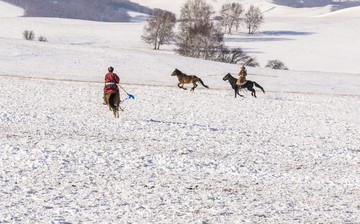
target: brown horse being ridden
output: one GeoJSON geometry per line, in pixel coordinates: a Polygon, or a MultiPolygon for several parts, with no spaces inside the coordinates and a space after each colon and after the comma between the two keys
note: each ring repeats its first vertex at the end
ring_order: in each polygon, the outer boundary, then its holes
{"type": "Polygon", "coordinates": [[[193,85],[193,87],[191,89],[191,91],[195,91],[194,90],[198,85],[195,83],[200,82],[205,88],[209,88],[209,87],[205,85],[201,79],[194,75],[187,75],[181,72],[180,70],[176,69],[172,72],[171,76],[177,76],[179,82],[178,85],[179,88],[183,88],[185,90],[187,89],[183,87],[185,83],[186,84],[192,83],[193,85]]]}
{"type": "Polygon", "coordinates": [[[113,112],[114,116],[114,118],[119,118],[119,109],[121,109],[120,106],[120,95],[118,91],[112,91],[108,93],[107,92],[105,99],[106,97],[106,102],[109,106],[109,110],[113,112]]]}
{"type": "Polygon", "coordinates": [[[118,118],[119,116],[120,100],[120,96],[118,86],[120,80],[117,74],[113,73],[114,69],[113,67],[108,67],[108,72],[105,76],[104,96],[104,104],[105,104],[109,105],[109,109],[113,112],[115,118],[118,118]]]}

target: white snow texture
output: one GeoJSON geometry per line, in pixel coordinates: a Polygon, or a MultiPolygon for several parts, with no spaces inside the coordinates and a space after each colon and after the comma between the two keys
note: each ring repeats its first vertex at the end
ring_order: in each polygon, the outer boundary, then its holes
{"type": "MultiPolygon", "coordinates": [[[[140,39],[145,22],[121,23],[104,23],[65,19],[20,17],[23,11],[0,0],[0,223],[208,223],[360,223],[360,77],[359,73],[360,19],[354,16],[354,9],[333,14],[327,8],[307,9],[292,9],[273,5],[270,1],[255,1],[269,13],[261,30],[253,36],[241,31],[225,38],[227,44],[241,47],[259,60],[261,67],[248,69],[248,79],[258,82],[265,90],[265,94],[256,88],[257,98],[252,97],[246,90],[240,92],[245,96],[235,98],[229,83],[221,79],[229,72],[236,77],[240,66],[183,57],[174,53],[175,45],[165,46],[159,51],[155,51],[140,39]],[[120,84],[136,98],[130,99],[121,91],[123,111],[117,120],[102,102],[104,76],[109,66],[113,66],[121,79],[120,84]],[[176,77],[169,76],[176,67],[187,74],[199,76],[210,89],[200,85],[193,91],[178,89],[176,77]],[[266,60],[281,59],[291,70],[283,71],[264,69],[266,60]],[[33,30],[37,36],[42,35],[47,38],[48,42],[22,40],[23,30],[33,30]]],[[[171,6],[171,1],[148,1],[153,8],[162,3],[161,7],[171,6]]]]}

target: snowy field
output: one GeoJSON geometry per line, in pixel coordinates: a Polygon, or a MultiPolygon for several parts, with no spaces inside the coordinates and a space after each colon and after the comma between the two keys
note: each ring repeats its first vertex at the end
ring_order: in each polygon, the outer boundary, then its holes
{"type": "Polygon", "coordinates": [[[1,137],[0,212],[1,222],[70,223],[226,223],[358,223],[360,206],[359,155],[359,96],[346,96],[307,94],[285,94],[268,93],[255,100],[248,95],[243,99],[233,98],[231,90],[209,90],[199,89],[194,93],[171,87],[158,87],[125,85],[137,98],[133,101],[124,101],[120,119],[115,120],[105,106],[101,105],[101,90],[98,84],[92,83],[1,77],[1,137]]]}
{"type": "MultiPolygon", "coordinates": [[[[245,98],[234,98],[233,90],[222,78],[228,71],[234,75],[240,70],[238,66],[181,57],[172,52],[173,46],[166,46],[159,52],[155,52],[140,40],[143,23],[102,23],[73,20],[37,18],[18,18],[20,10],[10,7],[0,21],[0,223],[217,223],[360,223],[360,80],[358,60],[345,60],[331,55],[342,55],[343,47],[355,59],[360,57],[358,49],[350,48],[347,42],[348,35],[342,35],[343,45],[332,48],[334,54],[319,54],[319,69],[292,69],[288,71],[278,71],[261,68],[248,68],[248,78],[261,84],[267,93],[257,92],[258,99],[252,98],[249,92],[242,92],[245,98]],[[120,113],[120,119],[114,119],[107,106],[102,105],[102,91],[104,75],[110,65],[115,67],[124,88],[135,96],[135,100],[126,99],[126,95],[122,93],[124,111],[120,113]],[[211,89],[200,86],[193,92],[178,89],[176,78],[169,75],[176,67],[186,73],[198,75],[211,89]],[[37,35],[44,35],[50,42],[23,41],[21,33],[26,29],[34,30],[37,35]],[[335,72],[328,68],[328,60],[334,60],[335,72]],[[338,70],[343,63],[348,63],[343,73],[338,70]]],[[[337,21],[323,18],[306,33],[318,27],[318,35],[304,35],[284,34],[296,36],[293,40],[273,41],[280,48],[283,44],[292,49],[300,49],[297,43],[314,50],[324,36],[323,46],[331,47],[335,45],[327,36],[341,29],[356,33],[357,28],[352,27],[359,19],[345,17],[337,21]]],[[[270,22],[260,35],[273,35],[288,30],[300,29],[295,18],[290,18],[286,23],[270,22]]],[[[262,42],[239,42],[234,39],[233,44],[261,44],[265,51],[273,51],[272,47],[262,42]]],[[[298,53],[287,57],[298,61],[297,66],[305,66],[303,59],[306,55],[298,53]]],[[[298,24],[310,21],[309,16],[298,19],[298,24]]],[[[359,40],[354,38],[352,46],[358,46],[359,40]]],[[[0,1],[0,7],[8,6],[0,1]]]]}

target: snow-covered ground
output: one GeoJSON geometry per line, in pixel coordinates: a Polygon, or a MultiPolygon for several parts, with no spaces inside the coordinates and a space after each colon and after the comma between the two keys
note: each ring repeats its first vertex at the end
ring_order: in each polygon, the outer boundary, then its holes
{"type": "MultiPolygon", "coordinates": [[[[283,46],[297,53],[290,56],[295,64],[286,63],[292,70],[280,71],[258,68],[248,68],[248,78],[261,84],[267,93],[257,92],[258,99],[251,97],[249,92],[243,92],[245,98],[234,98],[233,90],[222,78],[228,71],[234,75],[238,72],[239,66],[181,57],[172,52],[173,46],[166,46],[160,51],[154,51],[140,40],[143,23],[102,23],[50,18],[0,18],[0,223],[360,223],[360,114],[360,81],[357,46],[360,40],[354,38],[351,45],[346,42],[348,35],[357,35],[358,26],[351,27],[360,21],[354,17],[334,20],[323,15],[314,23],[312,17],[279,19],[274,17],[255,38],[263,36],[264,40],[244,41],[245,34],[238,34],[227,38],[227,44],[248,44],[247,50],[273,52],[274,45],[283,46]],[[106,106],[102,105],[103,78],[109,65],[115,67],[124,88],[135,96],[135,100],[128,99],[122,94],[124,112],[115,120],[106,106]],[[200,86],[193,92],[178,89],[176,78],[169,75],[175,68],[199,76],[211,89],[200,86]],[[24,41],[21,34],[25,29],[34,30],[37,36],[44,35],[50,42],[24,41]],[[336,35],[335,30],[347,31],[333,40],[327,35],[336,35]],[[341,58],[343,48],[347,48],[349,58],[341,58]],[[281,43],[266,38],[282,38],[281,43]],[[330,70],[326,65],[330,59],[333,63],[330,70]],[[313,64],[315,69],[308,69],[307,64],[313,64]],[[321,50],[317,47],[327,47],[328,51],[321,50]],[[319,53],[316,61],[311,57],[319,53]],[[304,63],[304,57],[308,57],[308,63],[304,63]],[[299,52],[302,47],[307,54],[299,52]]],[[[285,55],[284,49],[278,55],[285,55]]]]}

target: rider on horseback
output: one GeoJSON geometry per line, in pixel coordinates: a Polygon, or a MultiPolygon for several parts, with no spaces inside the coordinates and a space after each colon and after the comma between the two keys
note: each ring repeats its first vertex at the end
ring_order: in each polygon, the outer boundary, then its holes
{"type": "Polygon", "coordinates": [[[119,84],[120,79],[119,78],[117,75],[118,74],[113,73],[114,69],[113,67],[109,67],[108,69],[108,73],[105,76],[104,97],[103,95],[104,101],[104,105],[106,105],[107,104],[106,99],[106,94],[112,92],[110,91],[115,91],[119,92],[119,90],[117,84],[119,84]]]}
{"type": "Polygon", "coordinates": [[[246,82],[247,71],[244,65],[243,66],[242,64],[241,69],[238,75],[240,76],[237,80],[236,84],[239,85],[244,85],[246,82]]]}

